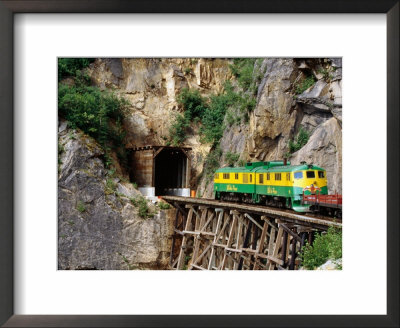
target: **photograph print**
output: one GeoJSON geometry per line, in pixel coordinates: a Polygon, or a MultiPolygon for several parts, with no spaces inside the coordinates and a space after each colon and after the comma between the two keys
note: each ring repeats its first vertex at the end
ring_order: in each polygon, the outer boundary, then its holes
{"type": "Polygon", "coordinates": [[[77,58],[58,58],[58,270],[342,270],[342,173],[342,58],[77,58]]]}

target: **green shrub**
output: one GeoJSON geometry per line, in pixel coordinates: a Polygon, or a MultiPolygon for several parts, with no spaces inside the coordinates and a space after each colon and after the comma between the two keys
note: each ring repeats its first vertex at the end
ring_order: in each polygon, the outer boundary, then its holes
{"type": "Polygon", "coordinates": [[[74,77],[78,74],[76,73],[89,66],[95,59],[93,58],[59,58],[58,61],[58,81],[60,81],[64,78],[69,77],[74,77]]]}
{"type": "Polygon", "coordinates": [[[100,91],[98,88],[84,85],[71,86],[60,84],[58,95],[58,106],[60,114],[67,119],[71,128],[79,128],[96,139],[101,145],[105,145],[111,141],[117,146],[121,146],[125,137],[125,133],[122,127],[123,111],[127,102],[119,98],[114,94],[100,91]]]}
{"type": "Polygon", "coordinates": [[[199,91],[191,89],[185,88],[179,93],[177,98],[177,102],[182,105],[185,111],[186,117],[189,120],[193,119],[197,117],[201,118],[206,110],[206,99],[202,97],[199,91]]]}
{"type": "Polygon", "coordinates": [[[232,65],[230,65],[230,68],[232,73],[237,79],[239,84],[243,89],[247,91],[250,88],[253,81],[253,77],[254,65],[257,59],[253,58],[235,58],[232,65]]]}
{"type": "Polygon", "coordinates": [[[230,126],[234,125],[236,123],[236,119],[237,119],[233,112],[230,110],[228,110],[225,116],[226,124],[227,122],[228,126],[230,126]]]}
{"type": "Polygon", "coordinates": [[[154,214],[149,208],[147,200],[142,196],[139,196],[135,198],[130,198],[132,204],[136,207],[138,207],[138,215],[142,218],[147,218],[152,217],[155,215],[154,214]]]}
{"type": "Polygon", "coordinates": [[[209,107],[207,107],[204,113],[202,120],[202,126],[200,130],[200,134],[202,135],[202,141],[209,142],[215,144],[219,142],[222,137],[224,128],[223,123],[226,111],[229,106],[232,105],[232,100],[227,93],[223,93],[223,94],[215,96],[210,96],[210,102],[209,107]]]}
{"type": "Polygon", "coordinates": [[[182,105],[185,110],[184,114],[177,114],[169,130],[171,142],[172,145],[176,146],[181,144],[185,141],[191,122],[197,123],[201,123],[200,133],[202,142],[216,144],[222,137],[224,127],[223,124],[225,114],[229,106],[233,105],[238,99],[237,95],[233,92],[233,89],[229,83],[223,93],[219,95],[212,95],[207,99],[202,97],[198,91],[196,90],[183,89],[177,98],[178,102],[182,105]]]}
{"type": "Polygon", "coordinates": [[[127,158],[124,141],[126,134],[122,124],[124,113],[128,104],[126,100],[110,92],[102,92],[98,87],[89,86],[86,77],[78,73],[75,77],[75,84],[71,86],[60,83],[58,89],[58,105],[59,115],[66,119],[70,128],[79,128],[98,141],[105,151],[104,161],[107,168],[112,162],[110,151],[115,151],[120,159],[122,165],[127,165],[127,158]]]}
{"type": "Polygon", "coordinates": [[[305,145],[306,145],[309,139],[309,134],[302,126],[294,140],[289,140],[289,153],[288,153],[284,155],[288,155],[284,157],[289,157],[290,155],[291,154],[299,150],[305,145]]]}
{"type": "Polygon", "coordinates": [[[300,255],[302,260],[302,265],[307,269],[313,269],[325,263],[329,259],[335,260],[342,257],[342,233],[341,229],[337,229],[330,227],[326,234],[318,234],[315,239],[312,245],[307,244],[304,246],[300,255]]]}
{"type": "Polygon", "coordinates": [[[175,146],[182,144],[185,140],[191,123],[195,124],[200,123],[200,130],[201,142],[210,143],[215,147],[219,142],[222,137],[225,128],[224,122],[229,125],[238,124],[244,119],[246,123],[249,118],[249,113],[256,107],[256,99],[255,94],[262,77],[260,72],[253,78],[255,61],[257,59],[247,58],[242,59],[238,58],[233,60],[233,64],[230,67],[232,72],[237,78],[239,87],[242,91],[236,92],[231,82],[226,80],[223,93],[205,98],[200,95],[199,91],[185,88],[181,92],[177,98],[178,103],[182,105],[185,111],[184,114],[178,114],[174,120],[169,130],[170,136],[170,143],[175,146]],[[241,113],[235,116],[236,111],[241,113]]]}
{"type": "Polygon", "coordinates": [[[228,152],[225,155],[225,162],[230,166],[234,166],[239,159],[240,155],[241,154],[236,153],[228,152]]]}
{"type": "Polygon", "coordinates": [[[58,145],[58,155],[60,156],[65,150],[64,146],[59,142],[58,145]]]}
{"type": "Polygon", "coordinates": [[[210,180],[214,174],[217,168],[218,169],[220,165],[220,159],[222,154],[222,150],[218,144],[216,147],[209,152],[206,158],[204,163],[204,167],[203,171],[207,180],[210,180]]]}
{"type": "MultiPolygon", "coordinates": [[[[259,69],[261,59],[249,58],[236,58],[230,66],[231,71],[233,75],[237,78],[238,84],[241,89],[242,90],[237,92],[236,104],[240,110],[242,116],[245,122],[247,122],[249,117],[249,113],[255,108],[256,104],[256,97],[259,85],[265,72],[259,69]]],[[[241,121],[237,121],[238,123],[241,121]]]]}
{"type": "Polygon", "coordinates": [[[240,167],[244,167],[246,163],[247,162],[243,159],[242,159],[238,161],[238,166],[240,167]]]}
{"type": "Polygon", "coordinates": [[[171,144],[174,146],[178,146],[182,144],[185,140],[187,135],[187,129],[188,129],[190,125],[190,121],[185,115],[181,114],[177,114],[174,121],[173,122],[169,129],[169,133],[171,138],[171,144]]]}
{"type": "Polygon", "coordinates": [[[301,94],[302,93],[313,85],[314,85],[316,81],[313,75],[309,75],[311,76],[307,76],[302,82],[297,84],[295,89],[295,93],[297,94],[301,94]]]}
{"type": "Polygon", "coordinates": [[[328,82],[330,82],[333,76],[329,73],[332,71],[335,71],[334,67],[329,68],[331,69],[321,68],[317,72],[323,75],[323,79],[324,79],[328,82]]]}
{"type": "Polygon", "coordinates": [[[168,203],[161,201],[159,202],[158,203],[158,207],[162,210],[167,210],[171,208],[171,205],[168,203]]]}
{"type": "Polygon", "coordinates": [[[111,194],[115,193],[117,186],[117,185],[112,178],[108,178],[106,181],[105,192],[105,194],[111,194]]]}
{"type": "Polygon", "coordinates": [[[184,71],[185,75],[190,74],[192,71],[192,69],[188,67],[184,69],[184,71]]]}
{"type": "Polygon", "coordinates": [[[76,208],[78,211],[82,213],[86,211],[86,209],[85,204],[81,201],[79,201],[76,208]]]}

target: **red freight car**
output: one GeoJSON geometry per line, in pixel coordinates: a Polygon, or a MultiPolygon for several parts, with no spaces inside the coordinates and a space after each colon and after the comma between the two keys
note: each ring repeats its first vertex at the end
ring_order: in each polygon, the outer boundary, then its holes
{"type": "Polygon", "coordinates": [[[310,205],[310,210],[312,211],[319,212],[323,214],[340,218],[342,217],[342,195],[337,194],[333,195],[321,195],[317,194],[305,195],[303,192],[303,205],[310,205]]]}

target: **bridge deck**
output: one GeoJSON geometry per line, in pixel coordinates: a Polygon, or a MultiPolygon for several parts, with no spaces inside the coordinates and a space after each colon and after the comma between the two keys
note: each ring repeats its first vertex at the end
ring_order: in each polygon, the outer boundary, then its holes
{"type": "Polygon", "coordinates": [[[337,220],[327,217],[319,218],[308,215],[298,214],[290,210],[277,209],[269,207],[256,205],[242,204],[227,202],[223,202],[213,199],[193,198],[189,197],[167,196],[161,196],[162,199],[172,204],[175,202],[179,204],[185,204],[202,205],[215,208],[220,208],[243,211],[260,215],[263,215],[302,225],[309,225],[314,226],[342,228],[341,220],[337,219],[337,220]]]}

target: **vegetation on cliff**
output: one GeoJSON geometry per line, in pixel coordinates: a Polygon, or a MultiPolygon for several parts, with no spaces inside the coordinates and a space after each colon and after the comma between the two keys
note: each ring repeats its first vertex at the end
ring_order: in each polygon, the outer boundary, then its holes
{"type": "Polygon", "coordinates": [[[124,141],[125,133],[122,124],[124,113],[127,103],[125,99],[118,97],[115,93],[107,91],[102,91],[97,87],[90,85],[90,77],[81,71],[90,64],[91,60],[83,58],[69,58],[65,59],[59,59],[58,66],[58,72],[59,80],[68,77],[73,79],[73,83],[64,83],[60,82],[58,86],[58,106],[59,114],[67,120],[70,128],[79,128],[87,134],[93,137],[101,145],[105,152],[105,163],[108,168],[112,163],[111,154],[112,150],[116,153],[121,164],[127,164],[127,160],[124,141]]]}
{"type": "Polygon", "coordinates": [[[286,157],[290,157],[290,155],[299,150],[305,145],[306,145],[308,141],[310,136],[309,132],[302,127],[301,127],[297,135],[292,139],[290,139],[288,144],[289,150],[284,156],[286,157]]]}
{"type": "Polygon", "coordinates": [[[90,63],[94,62],[95,58],[59,58],[58,61],[58,79],[59,83],[62,79],[69,77],[74,77],[78,74],[80,74],[80,71],[84,69],[90,65],[90,63]]]}
{"type": "MultiPolygon", "coordinates": [[[[236,78],[233,85],[229,80],[225,82],[223,92],[219,94],[203,97],[198,90],[184,88],[177,97],[177,101],[184,109],[183,113],[177,114],[170,128],[170,143],[175,146],[181,145],[185,141],[192,123],[200,125],[199,133],[201,142],[211,144],[211,150],[204,161],[204,169],[203,174],[209,180],[216,168],[220,167],[220,160],[223,153],[219,145],[221,139],[226,128],[243,121],[247,122],[249,118],[249,113],[255,108],[258,86],[261,81],[263,73],[260,66],[261,62],[257,59],[251,58],[235,58],[229,67],[232,73],[236,78]]],[[[226,162],[230,165],[234,165],[239,159],[239,154],[231,154],[225,156],[226,162]]]]}
{"type": "Polygon", "coordinates": [[[311,245],[307,243],[303,248],[301,253],[302,263],[303,267],[310,270],[314,269],[319,266],[323,264],[329,259],[336,260],[342,258],[342,230],[330,227],[326,233],[320,234],[316,234],[315,240],[311,245]]]}

